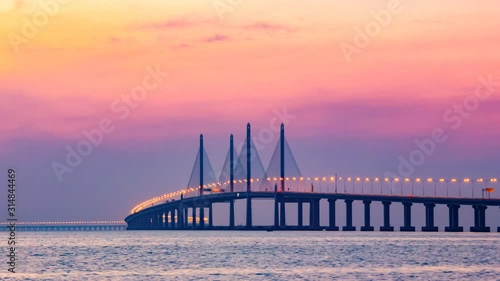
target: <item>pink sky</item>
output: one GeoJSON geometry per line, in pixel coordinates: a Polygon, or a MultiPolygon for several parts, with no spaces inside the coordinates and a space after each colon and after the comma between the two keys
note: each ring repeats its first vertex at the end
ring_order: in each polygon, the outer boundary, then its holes
{"type": "MultiPolygon", "coordinates": [[[[15,0],[13,6],[0,6],[0,34],[6,34],[0,44],[0,117],[7,122],[0,123],[0,153],[13,161],[30,159],[48,163],[64,157],[64,146],[82,140],[82,130],[96,128],[103,118],[111,118],[118,128],[107,136],[101,149],[125,153],[131,147],[140,146],[139,150],[153,150],[188,141],[195,146],[182,148],[190,155],[195,152],[197,135],[203,132],[222,142],[231,132],[240,132],[248,120],[257,127],[265,127],[274,115],[272,110],[285,108],[296,117],[287,126],[291,144],[296,143],[300,155],[306,155],[307,147],[316,141],[334,146],[350,143],[360,147],[345,147],[345,154],[355,150],[372,151],[373,156],[407,154],[413,149],[413,139],[428,137],[435,128],[443,128],[451,136],[435,163],[455,163],[460,159],[481,159],[480,167],[471,164],[479,175],[482,165],[493,164],[498,172],[500,88],[498,82],[488,99],[481,100],[478,106],[456,131],[442,115],[472,95],[480,83],[479,77],[492,76],[494,81],[500,81],[500,2],[491,0],[478,3],[471,1],[400,1],[402,12],[391,15],[391,20],[348,63],[340,48],[341,43],[354,44],[355,30],[373,22],[372,13],[387,9],[388,1],[364,1],[363,5],[349,1],[244,1],[220,18],[212,4],[218,1],[110,0],[72,0],[58,9],[32,38],[25,38],[22,31],[26,21],[32,21],[33,15],[44,10],[29,0],[15,0]],[[112,109],[112,103],[142,83],[147,67],[158,67],[169,74],[123,121],[112,109]],[[53,148],[54,156],[36,156],[25,143],[41,143],[53,148]],[[12,45],[12,35],[24,38],[22,44],[12,45]]],[[[158,184],[151,193],[160,191],[165,186],[158,184]]],[[[225,150],[213,153],[225,154],[225,150]]]]}

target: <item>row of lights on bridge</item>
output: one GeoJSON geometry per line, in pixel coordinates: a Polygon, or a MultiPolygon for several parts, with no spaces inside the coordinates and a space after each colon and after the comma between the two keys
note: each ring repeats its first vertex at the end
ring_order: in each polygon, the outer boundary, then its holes
{"type": "MultiPolygon", "coordinates": [[[[53,222],[18,222],[15,224],[24,225],[55,225],[70,224],[74,225],[75,224],[122,224],[125,222],[121,221],[77,221],[55,222],[51,221],[53,222]]],[[[0,225],[7,225],[10,223],[4,222],[0,222],[0,225]]]]}
{"type": "MultiPolygon", "coordinates": [[[[360,182],[364,181],[367,182],[405,182],[437,182],[446,183],[450,182],[454,183],[458,182],[471,183],[475,182],[484,183],[488,182],[493,183],[499,182],[495,177],[488,180],[480,178],[475,180],[470,178],[458,179],[454,178],[448,179],[441,178],[437,179],[429,178],[425,179],[417,178],[413,179],[407,178],[392,178],[394,179],[386,178],[373,178],[373,180],[369,178],[364,178],[364,180],[359,177],[353,178],[349,177],[345,178],[339,177],[337,181],[360,182]]],[[[170,193],[147,200],[134,207],[131,212],[132,214],[137,212],[148,206],[155,204],[155,203],[185,194],[197,191],[201,188],[199,187],[190,187],[185,189],[170,193]]],[[[283,180],[290,181],[290,180],[297,181],[312,181],[327,181],[327,177],[312,177],[314,178],[306,177],[294,177],[290,178],[288,177],[283,180]]],[[[205,185],[202,187],[207,188],[214,188],[231,182],[226,180],[223,184],[219,182],[205,185]]],[[[267,181],[280,181],[284,178],[267,178],[267,181]]],[[[243,183],[248,181],[245,179],[243,180],[234,180],[233,183],[243,183]]],[[[334,177],[330,177],[330,181],[334,182],[337,179],[334,177]]],[[[250,182],[254,182],[254,179],[250,179],[250,182]]],[[[255,179],[256,182],[259,182],[259,179],[255,179]]]]}

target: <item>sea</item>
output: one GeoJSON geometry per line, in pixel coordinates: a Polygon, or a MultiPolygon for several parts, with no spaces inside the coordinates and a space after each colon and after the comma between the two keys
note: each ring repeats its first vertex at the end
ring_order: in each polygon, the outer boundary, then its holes
{"type": "Polygon", "coordinates": [[[500,233],[411,233],[299,231],[295,232],[281,231],[268,232],[262,231],[108,231],[76,232],[17,232],[15,273],[8,272],[7,255],[2,253],[0,280],[183,280],[368,280],[500,280],[500,233]]]}

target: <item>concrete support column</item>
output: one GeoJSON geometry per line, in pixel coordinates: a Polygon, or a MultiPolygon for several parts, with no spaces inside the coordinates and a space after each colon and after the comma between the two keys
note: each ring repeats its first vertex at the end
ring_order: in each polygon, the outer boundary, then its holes
{"type": "Polygon", "coordinates": [[[346,226],[345,226],[341,229],[344,231],[355,231],[356,229],[357,228],[352,225],[352,206],[353,200],[351,199],[347,199],[345,200],[346,208],[346,226]]]}
{"type": "Polygon", "coordinates": [[[205,226],[204,217],[205,219],[205,207],[203,202],[199,208],[199,228],[203,229],[205,226]]]}
{"type": "Polygon", "coordinates": [[[169,217],[170,215],[169,229],[174,229],[175,227],[175,223],[174,219],[175,213],[173,209],[169,209],[168,212],[169,217]]]}
{"type": "Polygon", "coordinates": [[[171,209],[171,227],[172,229],[176,229],[177,226],[175,216],[176,218],[176,209],[171,209]]]}
{"type": "Polygon", "coordinates": [[[311,229],[314,228],[314,201],[312,200],[310,200],[309,205],[309,226],[311,229]]]}
{"type": "Polygon", "coordinates": [[[192,208],[192,228],[195,229],[196,227],[196,218],[197,220],[196,208],[194,205],[192,208]]]}
{"type": "Polygon", "coordinates": [[[445,232],[463,232],[463,227],[459,226],[459,211],[460,205],[454,204],[448,204],[449,212],[449,226],[445,228],[445,232]]]}
{"type": "Polygon", "coordinates": [[[277,228],[279,227],[279,201],[277,193],[275,191],[274,206],[274,227],[277,228]]]}
{"type": "Polygon", "coordinates": [[[400,231],[407,231],[411,232],[415,231],[415,227],[411,226],[411,206],[414,205],[410,202],[403,202],[404,210],[404,226],[400,227],[400,231]]]}
{"type": "Polygon", "coordinates": [[[213,210],[212,203],[209,203],[209,215],[208,220],[209,226],[207,227],[212,228],[213,226],[213,210]]]}
{"type": "Polygon", "coordinates": [[[165,222],[163,228],[163,229],[167,229],[169,228],[169,224],[168,220],[169,210],[167,209],[166,208],[164,212],[165,218],[165,222]]]}
{"type": "Polygon", "coordinates": [[[234,214],[234,201],[232,198],[229,203],[229,226],[232,230],[234,227],[234,223],[235,219],[234,214]]]}
{"type": "Polygon", "coordinates": [[[371,200],[365,200],[363,201],[364,207],[364,226],[361,227],[361,231],[374,231],[374,227],[372,225],[371,227],[370,218],[370,206],[372,202],[371,200]]]}
{"type": "Polygon", "coordinates": [[[472,232],[490,232],[490,227],[487,227],[485,221],[485,211],[488,207],[485,205],[473,205],[474,213],[474,226],[470,228],[471,233],[472,232]]]}
{"type": "Polygon", "coordinates": [[[392,202],[388,201],[382,201],[384,213],[384,226],[380,227],[380,231],[394,231],[394,227],[390,225],[390,206],[392,202]]]}
{"type": "Polygon", "coordinates": [[[246,213],[246,227],[247,229],[251,229],[252,227],[252,206],[250,193],[248,190],[247,194],[247,198],[246,213]]]}
{"type": "Polygon", "coordinates": [[[314,202],[314,228],[320,229],[320,199],[315,199],[314,202]]]}
{"type": "Polygon", "coordinates": [[[166,228],[171,229],[175,228],[174,227],[173,219],[174,215],[174,213],[172,209],[169,209],[165,211],[165,224],[166,228]],[[170,222],[167,220],[169,220],[168,216],[170,216],[170,222]]]}
{"type": "Polygon", "coordinates": [[[188,226],[188,222],[189,212],[189,208],[185,207],[187,208],[184,208],[184,226],[187,230],[188,226]]]}
{"type": "Polygon", "coordinates": [[[434,212],[435,204],[433,203],[424,203],[424,205],[426,209],[426,225],[422,227],[422,231],[425,232],[437,232],[439,228],[434,225],[434,212]]]}
{"type": "Polygon", "coordinates": [[[328,199],[329,207],[329,225],[328,230],[333,231],[338,231],[340,227],[336,226],[336,199],[328,199]]]}
{"type": "Polygon", "coordinates": [[[303,204],[302,200],[299,200],[298,203],[298,227],[303,227],[303,204]]]}
{"type": "Polygon", "coordinates": [[[311,229],[318,229],[320,228],[320,224],[319,203],[319,199],[311,199],[310,204],[310,214],[309,225],[311,229]]]}
{"type": "Polygon", "coordinates": [[[178,209],[178,220],[179,224],[178,228],[180,229],[184,229],[185,225],[184,227],[184,213],[183,209],[182,204],[181,204],[178,209]]]}
{"type": "Polygon", "coordinates": [[[286,205],[285,200],[286,199],[282,198],[280,204],[280,226],[281,228],[285,228],[286,226],[286,213],[285,209],[286,205]]]}

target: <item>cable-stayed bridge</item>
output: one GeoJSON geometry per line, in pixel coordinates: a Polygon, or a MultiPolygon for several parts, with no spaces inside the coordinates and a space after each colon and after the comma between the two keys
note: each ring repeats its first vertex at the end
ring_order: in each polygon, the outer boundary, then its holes
{"type": "MultiPolygon", "coordinates": [[[[459,232],[463,231],[459,218],[459,207],[466,205],[472,206],[474,214],[474,225],[470,227],[470,231],[479,232],[489,232],[491,228],[486,225],[486,208],[491,207],[500,207],[500,199],[494,197],[495,188],[498,184],[498,178],[479,179],[463,178],[384,178],[346,177],[335,175],[319,177],[306,177],[302,175],[285,136],[284,125],[281,124],[280,137],[266,170],[263,165],[251,136],[251,127],[248,123],[245,143],[239,153],[235,150],[233,136],[230,136],[229,149],[220,175],[216,175],[203,145],[203,135],[200,135],[200,145],[187,187],[179,190],[144,201],[133,208],[130,215],[125,219],[129,230],[192,229],[256,229],[279,230],[334,230],[353,231],[357,229],[353,224],[353,201],[361,201],[363,205],[364,224],[359,230],[364,231],[372,231],[376,228],[371,225],[371,202],[381,202],[383,206],[383,224],[378,230],[383,231],[394,231],[391,221],[391,203],[401,203],[404,209],[402,226],[399,231],[415,231],[412,221],[412,205],[422,203],[425,207],[425,226],[420,230],[432,232],[439,230],[434,222],[436,205],[444,205],[448,207],[449,224],[444,230],[448,232],[459,232]],[[258,226],[253,224],[252,199],[265,199],[274,201],[274,224],[258,226]],[[212,204],[229,203],[229,219],[226,226],[214,226],[212,204]],[[244,226],[235,226],[235,200],[246,200],[246,222],[244,226]],[[339,200],[344,202],[345,210],[345,225],[341,229],[336,224],[336,204],[339,200]],[[287,224],[286,204],[297,204],[297,225],[287,224]],[[328,201],[328,225],[324,226],[320,225],[320,200],[328,201]],[[303,212],[305,205],[309,207],[308,225],[304,225],[303,212]]],[[[499,208],[490,208],[494,212],[500,213],[499,208]]]]}

